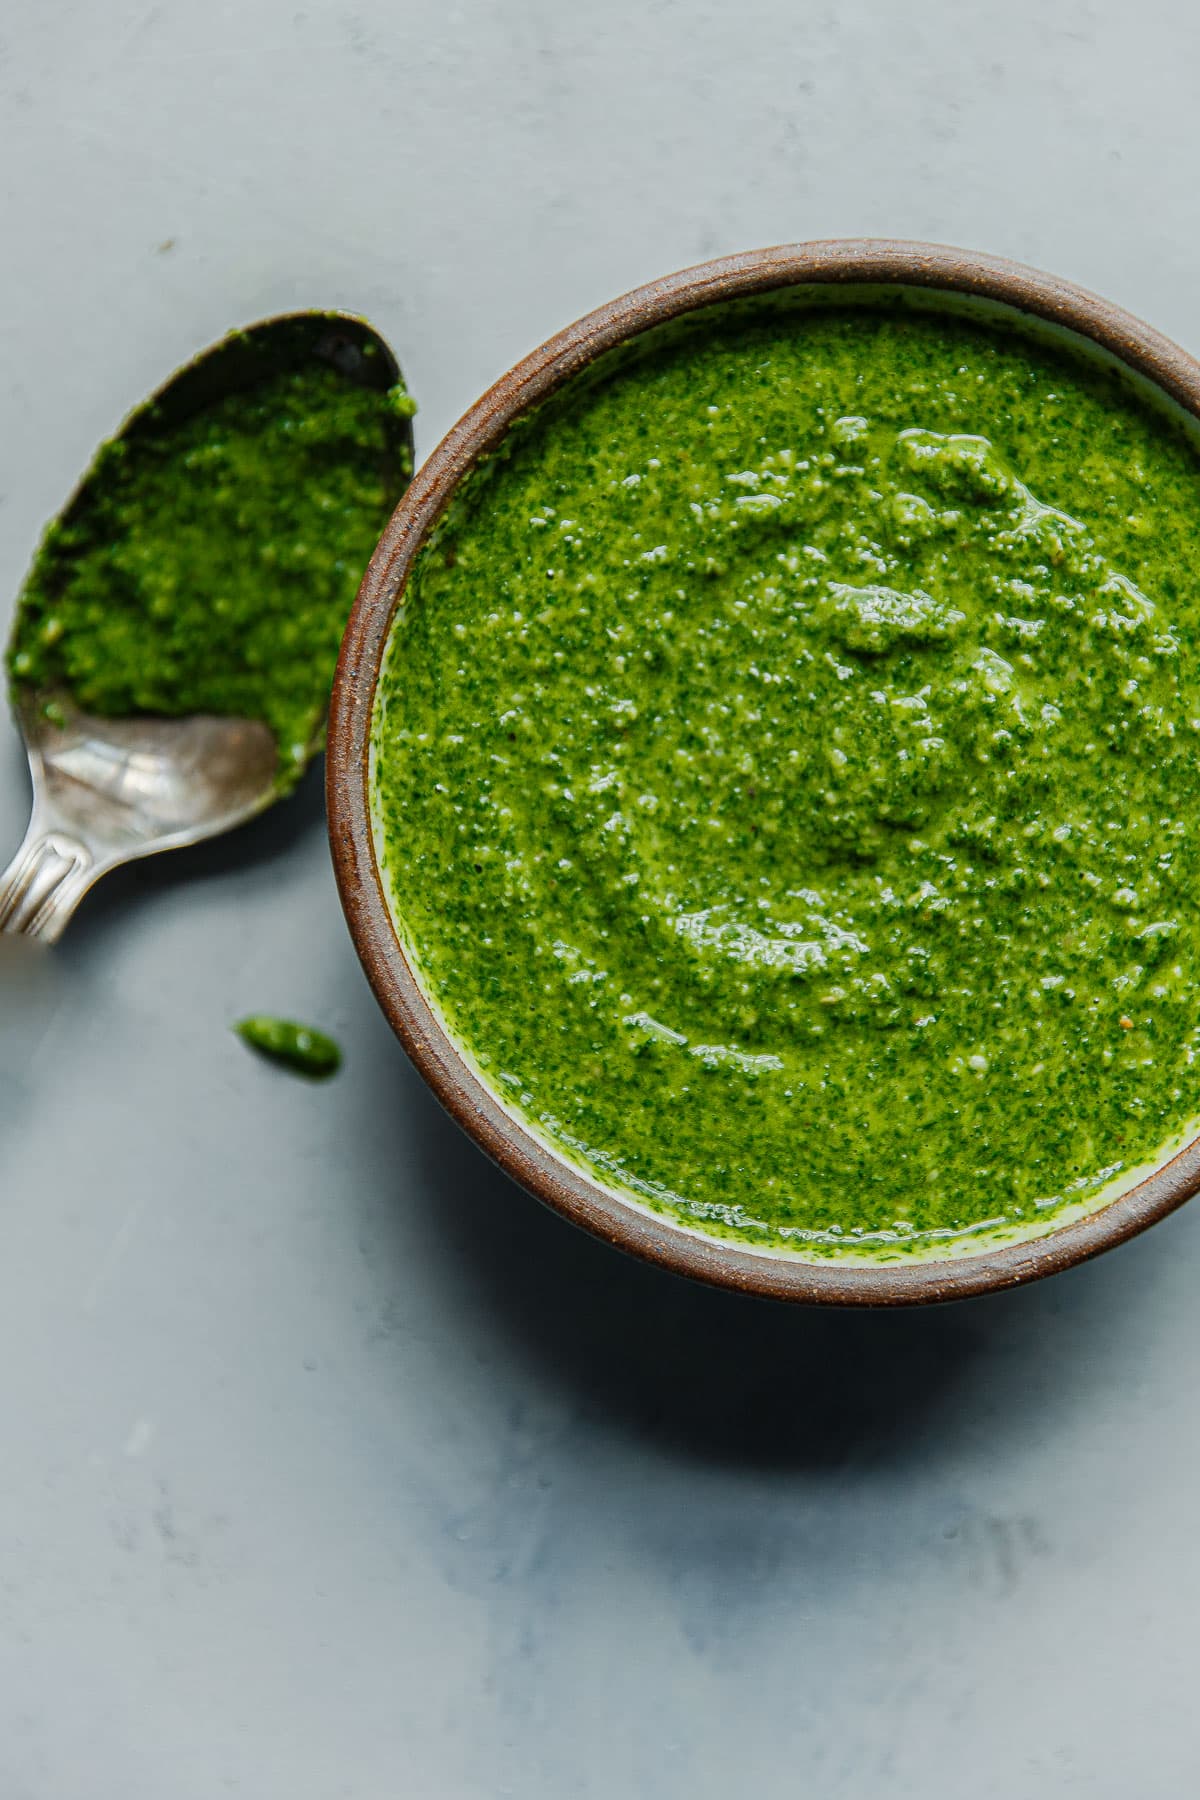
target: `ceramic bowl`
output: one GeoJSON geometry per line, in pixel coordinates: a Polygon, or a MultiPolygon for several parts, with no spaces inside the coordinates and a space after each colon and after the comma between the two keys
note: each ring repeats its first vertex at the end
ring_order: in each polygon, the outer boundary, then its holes
{"type": "Polygon", "coordinates": [[[556,1211],[613,1245],[680,1273],[758,1295],[812,1303],[883,1305],[950,1300],[1035,1280],[1115,1246],[1159,1219],[1200,1189],[1200,1139],[1091,1213],[1042,1235],[985,1249],[889,1262],[809,1260],[794,1252],[747,1249],[656,1214],[577,1169],[511,1114],[464,1059],[425,996],[396,932],[377,861],[368,790],[370,729],[375,691],[390,625],[418,552],[466,472],[498,445],[513,422],[602,354],[673,318],[716,303],[791,287],[935,289],[947,304],[1009,315],[1037,330],[1065,331],[1119,364],[1200,420],[1200,364],[1157,332],[1116,307],[1064,280],[1009,262],[942,246],[884,240],[845,240],[780,246],[705,263],[646,285],[595,311],[544,343],[498,381],[462,418],[423,465],[394,514],[367,569],[346,632],[335,682],[328,739],[327,792],[332,849],[342,902],[359,956],[380,1004],[415,1065],[454,1118],[511,1177],[556,1211]]]}

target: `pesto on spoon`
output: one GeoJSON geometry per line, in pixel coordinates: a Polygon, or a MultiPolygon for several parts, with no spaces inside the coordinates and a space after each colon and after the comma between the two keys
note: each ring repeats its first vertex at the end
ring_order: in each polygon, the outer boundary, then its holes
{"type": "Polygon", "coordinates": [[[120,862],[212,835],[258,812],[290,790],[322,743],[329,692],[344,620],[376,538],[412,471],[412,406],[389,348],[364,321],[337,314],[306,313],[279,318],[231,335],[175,376],[101,448],[74,496],[46,533],[21,593],[7,659],[13,703],[28,745],[35,790],[34,816],[22,852],[0,883],[0,928],[55,938],[91,882],[120,862]]]}

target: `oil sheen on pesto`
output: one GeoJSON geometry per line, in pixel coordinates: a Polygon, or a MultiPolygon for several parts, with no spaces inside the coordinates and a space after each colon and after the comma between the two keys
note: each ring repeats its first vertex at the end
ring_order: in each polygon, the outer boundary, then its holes
{"type": "Polygon", "coordinates": [[[319,744],[340,638],[363,568],[407,474],[402,422],[414,409],[402,386],[387,391],[355,384],[323,362],[312,360],[211,402],[184,422],[155,427],[153,412],[138,415],[139,430],[102,446],[73,505],[46,533],[22,592],[8,660],[13,685],[44,692],[65,691],[83,710],[103,715],[211,713],[262,720],[279,745],[279,786],[289,787],[319,744]]]}
{"type": "Polygon", "coordinates": [[[767,1245],[902,1253],[937,1235],[1043,1224],[1152,1156],[1198,1113],[1200,722],[1200,484],[1194,453],[1174,425],[1103,368],[1001,327],[897,306],[729,316],[565,391],[476,475],[420,559],[390,646],[374,728],[377,823],[403,934],[446,1021],[499,1095],[575,1161],[683,1220],[767,1245]]]}

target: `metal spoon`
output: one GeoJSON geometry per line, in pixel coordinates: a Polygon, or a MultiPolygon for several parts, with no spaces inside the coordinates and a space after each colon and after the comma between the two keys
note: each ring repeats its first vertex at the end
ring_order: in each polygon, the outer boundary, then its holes
{"type": "MultiPolygon", "coordinates": [[[[60,937],[81,899],[99,878],[123,863],[213,837],[257,815],[280,797],[277,747],[271,731],[260,721],[207,715],[103,717],[83,713],[64,693],[18,692],[14,708],[29,760],[34,800],[29,828],[13,862],[0,877],[0,930],[54,942],[60,937]]],[[[315,356],[331,363],[350,380],[386,389],[400,378],[396,359],[383,339],[364,321],[349,314],[309,312],[279,316],[232,334],[185,366],[127,419],[118,436],[168,428],[226,396],[315,356]]],[[[63,511],[75,508],[87,486],[87,475],[63,511]]],[[[411,468],[412,426],[406,420],[396,426],[405,432],[411,468]]],[[[323,720],[309,748],[314,755],[323,740],[323,720]]]]}

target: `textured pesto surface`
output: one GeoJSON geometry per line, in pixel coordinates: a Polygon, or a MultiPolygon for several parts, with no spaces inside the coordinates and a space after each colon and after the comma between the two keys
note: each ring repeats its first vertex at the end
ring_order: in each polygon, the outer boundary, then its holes
{"type": "Polygon", "coordinates": [[[357,385],[316,359],[213,402],[185,422],[156,429],[143,413],[138,431],[101,447],[78,500],[46,533],[21,595],[8,660],[13,683],[38,690],[65,689],[82,709],[104,715],[214,713],[263,720],[280,746],[280,785],[290,785],[319,744],[340,638],[363,568],[408,472],[396,477],[404,420],[413,407],[402,387],[386,392],[357,385]]]}
{"type": "Polygon", "coordinates": [[[435,1000],[496,1091],[574,1158],[657,1207],[762,1241],[919,1246],[922,1234],[1046,1220],[1152,1154],[1196,1113],[1198,682],[1200,483],[1185,440],[1111,374],[1001,329],[898,309],[729,319],[559,398],[475,479],[422,558],[394,633],[375,723],[377,815],[401,924],[435,1000]]]}

